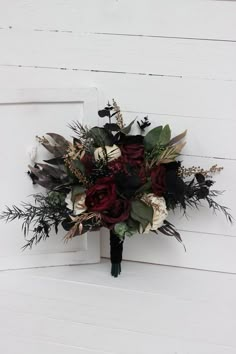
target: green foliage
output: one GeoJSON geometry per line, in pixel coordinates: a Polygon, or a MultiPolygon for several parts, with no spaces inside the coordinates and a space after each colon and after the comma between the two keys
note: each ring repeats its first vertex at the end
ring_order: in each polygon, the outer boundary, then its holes
{"type": "Polygon", "coordinates": [[[140,200],[133,200],[131,204],[131,214],[130,214],[132,219],[137,221],[141,224],[143,229],[145,229],[150,222],[152,225],[153,217],[153,208],[142,201],[140,200]]]}
{"type": "Polygon", "coordinates": [[[164,146],[168,144],[170,140],[171,136],[171,131],[169,125],[165,125],[161,132],[158,143],[159,145],[163,145],[164,146]]]}
{"type": "Polygon", "coordinates": [[[65,206],[65,195],[66,194],[55,191],[52,191],[50,192],[49,192],[47,197],[48,199],[49,204],[50,204],[54,205],[52,204],[63,206],[65,206]]]}
{"type": "Polygon", "coordinates": [[[5,211],[0,214],[0,219],[10,222],[16,220],[22,220],[22,228],[26,242],[26,243],[23,249],[30,248],[34,245],[38,244],[42,240],[46,240],[50,235],[53,229],[57,232],[59,224],[67,217],[67,211],[65,207],[65,203],[61,193],[55,192],[51,192],[46,195],[41,194],[37,194],[33,195],[35,203],[22,203],[21,208],[14,205],[11,208],[7,207],[5,211]],[[28,240],[27,236],[30,232],[31,236],[28,240]]]}
{"type": "Polygon", "coordinates": [[[153,150],[156,146],[164,146],[168,144],[170,140],[171,135],[171,131],[169,125],[165,125],[167,126],[159,126],[154,128],[148,132],[144,138],[144,145],[145,151],[149,152],[153,150]]]}
{"type": "Polygon", "coordinates": [[[144,138],[144,145],[145,151],[151,151],[154,147],[154,146],[158,144],[159,139],[163,128],[162,126],[159,126],[154,128],[147,133],[144,138]]]}
{"type": "Polygon", "coordinates": [[[85,172],[85,168],[82,162],[78,159],[72,161],[73,166],[77,169],[82,173],[84,174],[85,172]]]}
{"type": "Polygon", "coordinates": [[[121,222],[116,224],[114,228],[114,230],[116,234],[119,238],[123,239],[127,236],[130,237],[134,234],[138,232],[138,226],[139,224],[131,219],[130,219],[126,222],[121,222]]]}
{"type": "Polygon", "coordinates": [[[112,140],[113,140],[113,136],[111,132],[110,132],[106,129],[98,127],[94,127],[89,130],[89,137],[92,138],[93,142],[93,145],[96,147],[100,147],[110,145],[110,146],[113,145],[112,140]]]}

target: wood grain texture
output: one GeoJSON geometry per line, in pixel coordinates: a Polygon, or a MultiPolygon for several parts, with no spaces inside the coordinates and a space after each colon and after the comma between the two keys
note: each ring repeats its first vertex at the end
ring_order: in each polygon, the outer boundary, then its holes
{"type": "Polygon", "coordinates": [[[236,347],[234,332],[235,322],[235,276],[140,264],[124,262],[122,277],[113,280],[108,273],[109,261],[98,265],[54,268],[0,273],[0,307],[1,311],[0,346],[1,350],[9,354],[23,353],[23,348],[28,349],[34,348],[34,354],[41,354],[42,348],[46,354],[59,353],[74,354],[75,350],[83,352],[128,354],[154,353],[158,350],[165,354],[196,354],[221,353],[234,354],[236,347]]]}
{"type": "Polygon", "coordinates": [[[225,2],[202,0],[143,0],[139,1],[131,0],[69,0],[65,2],[58,0],[50,0],[50,6],[47,0],[41,0],[40,2],[21,0],[1,0],[0,23],[1,27],[17,27],[43,30],[62,31],[93,32],[119,33],[135,35],[162,36],[202,39],[236,41],[236,31],[235,27],[236,17],[236,6],[235,2],[225,2]]]}
{"type": "Polygon", "coordinates": [[[160,115],[165,115],[176,116],[176,122],[179,116],[198,118],[221,119],[225,121],[225,125],[229,121],[235,121],[236,98],[236,82],[227,82],[206,80],[171,78],[166,77],[136,76],[126,74],[104,73],[90,71],[86,72],[56,68],[41,68],[36,66],[32,63],[28,68],[21,65],[8,65],[11,67],[0,67],[0,88],[32,88],[43,87],[47,88],[60,87],[65,88],[92,87],[96,87],[98,90],[100,106],[102,107],[106,104],[108,99],[115,97],[125,111],[156,113],[160,115]]]}
{"type": "Polygon", "coordinates": [[[154,38],[122,36],[111,36],[95,34],[84,34],[23,30],[14,29],[0,31],[0,46],[5,49],[1,55],[0,64],[9,64],[34,65],[44,67],[54,67],[80,70],[85,71],[95,70],[103,72],[129,73],[135,75],[141,75],[162,76],[182,78],[195,78],[209,80],[236,80],[236,70],[234,64],[236,60],[236,44],[228,42],[196,41],[167,38],[154,38]]]}

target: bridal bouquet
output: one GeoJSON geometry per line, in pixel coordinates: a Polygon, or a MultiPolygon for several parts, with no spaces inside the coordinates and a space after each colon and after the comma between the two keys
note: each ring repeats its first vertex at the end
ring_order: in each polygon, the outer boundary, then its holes
{"type": "Polygon", "coordinates": [[[111,272],[114,277],[118,276],[121,270],[122,251],[124,239],[138,233],[142,234],[153,232],[175,237],[178,241],[182,242],[180,234],[168,220],[168,212],[179,207],[184,210],[188,207],[198,207],[203,201],[214,211],[222,211],[231,223],[232,219],[227,208],[218,204],[215,199],[220,192],[212,189],[213,184],[212,175],[222,169],[216,165],[207,170],[197,167],[185,168],[178,159],[185,144],[186,131],[172,138],[169,125],[151,128],[147,116],[140,122],[132,121],[129,125],[125,126],[118,106],[114,100],[113,104],[98,112],[100,117],[109,121],[102,127],[95,127],[89,128],[78,122],[73,122],[70,126],[74,136],[72,141],[68,141],[63,137],[55,133],[48,133],[42,137],[37,137],[38,141],[51,153],[52,158],[29,167],[29,175],[34,183],[46,188],[46,194],[37,193],[33,195],[34,203],[23,203],[21,207],[15,206],[9,207],[1,214],[1,218],[7,221],[22,219],[22,227],[26,241],[25,248],[32,246],[49,237],[52,230],[58,231],[59,224],[66,230],[65,235],[66,240],[106,226],[110,231],[111,260],[112,266],[111,272]],[[131,131],[134,124],[138,124],[139,134],[134,136],[131,131]]]}

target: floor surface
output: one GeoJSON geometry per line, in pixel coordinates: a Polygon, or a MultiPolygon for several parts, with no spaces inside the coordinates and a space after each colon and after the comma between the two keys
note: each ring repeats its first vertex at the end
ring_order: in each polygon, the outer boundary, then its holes
{"type": "Polygon", "coordinates": [[[136,354],[236,354],[236,275],[129,262],[123,262],[122,275],[116,280],[109,275],[110,266],[108,260],[103,260],[101,264],[43,268],[0,272],[0,353],[7,354],[119,354],[123,353],[136,354]]]}

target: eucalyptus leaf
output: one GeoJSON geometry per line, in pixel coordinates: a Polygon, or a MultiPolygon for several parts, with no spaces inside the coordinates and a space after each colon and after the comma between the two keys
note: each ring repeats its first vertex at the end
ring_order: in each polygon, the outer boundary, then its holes
{"type": "Polygon", "coordinates": [[[104,110],[99,110],[98,113],[99,117],[103,118],[106,117],[110,117],[110,110],[106,109],[102,109],[104,110]]]}
{"type": "Polygon", "coordinates": [[[112,123],[106,123],[104,126],[105,129],[111,131],[120,131],[120,126],[119,128],[118,124],[112,123]]]}

